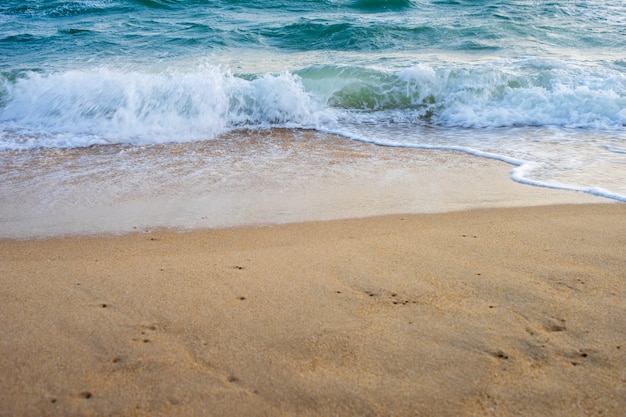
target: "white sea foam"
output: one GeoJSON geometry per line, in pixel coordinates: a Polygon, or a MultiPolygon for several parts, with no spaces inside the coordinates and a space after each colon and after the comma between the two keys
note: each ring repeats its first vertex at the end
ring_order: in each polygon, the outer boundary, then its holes
{"type": "Polygon", "coordinates": [[[127,72],[104,68],[89,70],[75,70],[50,74],[28,73],[11,84],[5,80],[0,111],[0,149],[19,149],[39,147],[82,147],[96,144],[123,143],[139,144],[188,141],[209,139],[234,128],[285,127],[315,127],[325,116],[302,87],[299,78],[289,73],[269,74],[247,80],[213,67],[207,67],[193,72],[144,73],[132,71],[127,72]]]}
{"type": "MultiPolygon", "coordinates": [[[[626,160],[622,160],[617,167],[611,165],[612,161],[605,161],[597,151],[602,147],[587,140],[592,136],[598,139],[598,134],[586,132],[569,133],[571,143],[567,144],[560,138],[564,133],[560,130],[554,130],[550,135],[556,139],[552,141],[538,139],[533,142],[529,140],[545,133],[540,128],[503,130],[499,129],[460,129],[452,132],[440,129],[422,129],[412,132],[387,126],[380,130],[363,134],[368,131],[355,124],[351,129],[334,130],[328,132],[381,146],[436,150],[444,150],[461,152],[480,157],[498,160],[512,165],[511,178],[515,181],[523,184],[554,189],[582,192],[626,203],[626,160]],[[605,183],[604,187],[592,184],[605,183]]],[[[600,138],[599,143],[609,138],[600,138]]]]}
{"type": "Polygon", "coordinates": [[[147,143],[209,139],[231,129],[269,127],[332,128],[339,119],[351,122],[432,124],[445,127],[485,128],[515,126],[554,126],[574,128],[626,130],[626,75],[616,71],[589,69],[543,62],[539,76],[533,71],[541,65],[531,61],[507,66],[461,67],[449,66],[441,68],[419,65],[395,73],[355,67],[313,67],[295,74],[289,72],[235,76],[230,71],[206,65],[189,71],[144,72],[106,68],[64,71],[47,74],[32,72],[22,74],[13,81],[5,79],[0,97],[0,149],[40,147],[78,147],[101,143],[147,143]]]}
{"type": "Polygon", "coordinates": [[[232,130],[280,127],[316,129],[383,145],[457,150],[504,161],[520,167],[512,171],[512,179],[529,184],[576,190],[626,201],[626,175],[621,151],[626,140],[626,76],[618,71],[536,59],[478,65],[462,64],[431,65],[421,64],[396,71],[360,67],[314,66],[295,72],[236,75],[221,67],[202,65],[184,70],[167,68],[156,71],[102,67],[61,71],[50,73],[26,72],[14,77],[5,76],[0,93],[0,150],[46,147],[64,148],[117,143],[144,144],[208,140],[232,130]]]}

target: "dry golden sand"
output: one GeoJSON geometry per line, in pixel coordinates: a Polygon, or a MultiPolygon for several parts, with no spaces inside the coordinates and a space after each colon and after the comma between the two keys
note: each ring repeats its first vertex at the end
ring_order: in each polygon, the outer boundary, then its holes
{"type": "Polygon", "coordinates": [[[0,240],[0,415],[205,416],[584,416],[623,416],[626,412],[626,210],[625,204],[591,204],[469,211],[216,230],[185,232],[161,231],[113,237],[77,237],[24,241],[0,240]]]}

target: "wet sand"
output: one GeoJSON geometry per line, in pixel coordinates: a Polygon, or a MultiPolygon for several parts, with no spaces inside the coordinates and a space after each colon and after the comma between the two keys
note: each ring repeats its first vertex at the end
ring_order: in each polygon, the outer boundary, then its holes
{"type": "Polygon", "coordinates": [[[383,147],[311,131],[277,129],[265,132],[243,132],[204,142],[135,147],[129,146],[98,146],[90,148],[20,152],[0,152],[0,232],[0,238],[36,238],[75,234],[118,234],[161,227],[182,229],[213,228],[355,218],[392,214],[445,212],[490,207],[528,206],[570,203],[600,203],[608,200],[577,192],[565,192],[519,184],[510,179],[511,165],[458,152],[383,147]]]}

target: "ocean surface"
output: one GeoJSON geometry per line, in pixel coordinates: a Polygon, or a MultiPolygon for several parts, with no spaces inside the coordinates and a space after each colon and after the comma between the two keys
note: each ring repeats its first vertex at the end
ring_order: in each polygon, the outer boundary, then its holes
{"type": "Polygon", "coordinates": [[[0,152],[5,158],[27,158],[45,151],[118,144],[142,147],[159,144],[221,140],[224,134],[278,128],[308,129],[386,146],[456,150],[513,163],[512,180],[534,185],[582,191],[620,201],[626,201],[626,6],[622,0],[300,0],[73,0],[3,0],[0,4],[0,152]]]}

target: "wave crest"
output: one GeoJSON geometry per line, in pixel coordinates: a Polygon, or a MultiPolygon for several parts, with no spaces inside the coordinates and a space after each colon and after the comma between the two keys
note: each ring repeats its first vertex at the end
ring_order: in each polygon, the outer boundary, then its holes
{"type": "Polygon", "coordinates": [[[0,97],[0,149],[40,147],[71,147],[107,143],[146,143],[210,139],[230,129],[280,126],[285,127],[314,126],[320,116],[310,97],[303,89],[298,77],[288,73],[268,74],[249,80],[234,76],[230,73],[211,68],[189,73],[178,72],[154,74],[116,71],[102,68],[94,71],[70,71],[46,75],[31,73],[12,82],[5,80],[0,97]]]}
{"type": "Polygon", "coordinates": [[[88,146],[97,143],[146,143],[210,139],[224,132],[235,129],[286,127],[334,130],[338,123],[357,123],[366,119],[375,124],[393,123],[479,128],[531,126],[626,130],[626,75],[616,71],[583,69],[555,63],[524,62],[511,65],[456,66],[451,64],[437,68],[424,65],[393,71],[350,66],[316,65],[294,72],[234,75],[229,71],[210,66],[187,71],[168,71],[152,73],[107,69],[73,70],[48,74],[34,72],[3,74],[0,87],[0,149],[88,146]]]}

